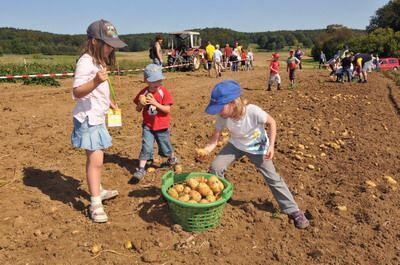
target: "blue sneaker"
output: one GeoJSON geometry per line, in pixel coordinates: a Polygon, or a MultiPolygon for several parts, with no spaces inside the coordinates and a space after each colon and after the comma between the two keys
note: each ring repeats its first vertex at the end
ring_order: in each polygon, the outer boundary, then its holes
{"type": "Polygon", "coordinates": [[[171,157],[169,158],[168,159],[168,160],[164,162],[159,166],[162,168],[170,168],[174,166],[178,163],[178,158],[176,157],[171,157]]]}

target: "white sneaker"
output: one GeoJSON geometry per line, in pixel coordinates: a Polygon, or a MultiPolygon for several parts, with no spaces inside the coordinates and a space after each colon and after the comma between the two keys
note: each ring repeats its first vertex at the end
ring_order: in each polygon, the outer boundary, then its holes
{"type": "Polygon", "coordinates": [[[92,220],[97,223],[103,223],[108,221],[108,217],[104,210],[103,205],[101,204],[97,205],[91,205],[89,208],[90,215],[92,220]]]}
{"type": "Polygon", "coordinates": [[[100,196],[102,201],[111,199],[117,197],[119,194],[120,193],[116,190],[108,190],[104,189],[100,192],[100,196]]]}

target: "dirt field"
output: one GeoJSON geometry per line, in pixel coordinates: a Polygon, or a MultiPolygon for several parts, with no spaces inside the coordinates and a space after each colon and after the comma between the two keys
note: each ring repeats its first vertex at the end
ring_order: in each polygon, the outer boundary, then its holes
{"type": "MultiPolygon", "coordinates": [[[[400,182],[400,89],[379,73],[372,73],[368,84],[339,84],[328,81],[328,71],[308,69],[298,73],[298,84],[295,90],[287,90],[287,74],[282,70],[283,91],[265,92],[266,67],[260,67],[263,59],[255,62],[260,66],[252,72],[224,73],[223,79],[234,78],[242,84],[247,99],[263,108],[276,119],[278,126],[276,153],[274,160],[278,171],[285,179],[302,209],[306,210],[312,224],[306,231],[297,230],[284,214],[277,214],[277,205],[261,176],[246,158],[237,162],[227,171],[227,177],[235,186],[233,197],[226,206],[220,227],[204,233],[187,233],[171,222],[167,205],[160,193],[160,180],[166,170],[157,169],[138,184],[130,184],[129,180],[138,164],[137,157],[140,150],[141,128],[141,115],[134,110],[131,99],[145,85],[138,76],[122,77],[121,86],[116,85],[119,104],[123,111],[123,127],[110,129],[113,139],[113,147],[106,151],[103,179],[104,186],[118,189],[121,196],[105,204],[110,221],[106,224],[94,224],[87,216],[88,196],[85,178],[85,156],[83,151],[72,149],[70,143],[73,102],[70,91],[72,79],[63,80],[60,88],[25,86],[18,84],[0,84],[0,159],[0,264],[261,264],[400,264],[400,201],[399,184],[391,184],[383,177],[390,176],[400,182]],[[97,256],[89,252],[94,244],[101,244],[104,251],[97,256]],[[125,240],[133,241],[133,250],[124,249],[125,240]],[[373,181],[377,187],[369,187],[367,180],[373,181]]],[[[214,117],[203,114],[211,89],[220,79],[209,78],[204,71],[192,73],[167,73],[166,87],[170,89],[175,100],[172,116],[172,140],[185,171],[207,171],[210,162],[196,162],[194,149],[205,144],[212,130],[214,117]]]]}

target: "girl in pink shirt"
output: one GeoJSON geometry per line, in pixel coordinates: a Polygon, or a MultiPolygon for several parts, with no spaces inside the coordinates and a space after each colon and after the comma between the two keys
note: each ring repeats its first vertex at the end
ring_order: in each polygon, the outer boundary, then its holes
{"type": "Polygon", "coordinates": [[[91,218],[95,222],[107,222],[108,218],[103,208],[102,201],[115,197],[119,194],[116,190],[108,190],[102,189],[101,182],[101,173],[104,155],[103,150],[111,146],[111,137],[105,125],[105,115],[111,106],[113,108],[117,107],[110,100],[110,93],[109,86],[107,82],[108,76],[106,70],[106,66],[114,65],[115,57],[115,49],[127,46],[118,37],[115,27],[109,21],[101,20],[92,23],[87,30],[87,45],[77,63],[75,73],[75,77],[73,85],[73,97],[76,102],[76,105],[73,111],[73,118],[74,128],[71,137],[72,145],[77,148],[81,148],[86,150],[86,174],[89,190],[91,197],[91,204],[89,210],[91,218]]]}

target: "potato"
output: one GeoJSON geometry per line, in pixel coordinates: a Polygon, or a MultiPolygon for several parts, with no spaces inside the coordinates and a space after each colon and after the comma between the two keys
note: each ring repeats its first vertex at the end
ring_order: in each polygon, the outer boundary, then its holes
{"type": "Polygon", "coordinates": [[[132,249],[133,248],[132,243],[130,240],[128,240],[124,242],[124,247],[127,249],[132,249]]]}
{"type": "Polygon", "coordinates": [[[188,194],[190,193],[192,189],[188,186],[185,186],[183,192],[183,193],[188,194]]]}
{"type": "Polygon", "coordinates": [[[192,203],[197,204],[198,202],[192,199],[186,202],[188,203],[192,203]]]}
{"type": "Polygon", "coordinates": [[[181,196],[177,199],[184,202],[188,202],[190,200],[190,196],[187,194],[185,194],[181,196]]]}
{"type": "Polygon", "coordinates": [[[193,179],[195,179],[200,183],[206,183],[207,181],[207,179],[203,176],[198,176],[193,179]]]}
{"type": "Polygon", "coordinates": [[[178,199],[179,196],[178,193],[175,188],[172,187],[168,189],[168,194],[172,197],[176,199],[178,199]]]}
{"type": "Polygon", "coordinates": [[[206,156],[208,155],[208,151],[202,148],[200,148],[196,150],[197,154],[197,155],[201,157],[206,156]]]}
{"type": "Polygon", "coordinates": [[[190,189],[196,189],[198,187],[199,183],[195,178],[191,178],[187,180],[186,179],[186,184],[192,188],[190,189]]]}
{"type": "Polygon", "coordinates": [[[207,195],[206,198],[209,202],[215,202],[216,201],[216,197],[213,195],[207,195]]]}
{"type": "Polygon", "coordinates": [[[91,249],[91,253],[95,254],[99,253],[102,249],[102,245],[100,244],[94,244],[91,249]]]}
{"type": "Polygon", "coordinates": [[[139,101],[142,105],[146,105],[147,104],[147,100],[145,94],[144,96],[143,94],[139,96],[139,101]]]}
{"type": "Polygon", "coordinates": [[[147,168],[147,172],[150,173],[152,173],[156,171],[156,169],[152,167],[148,167],[150,168],[147,168]]]}
{"type": "Polygon", "coordinates": [[[206,204],[210,202],[206,199],[201,199],[199,202],[199,203],[204,204],[206,204]]]}
{"type": "Polygon", "coordinates": [[[221,192],[220,186],[218,182],[213,182],[208,184],[210,188],[214,194],[221,192]]]}
{"type": "Polygon", "coordinates": [[[184,186],[181,184],[178,184],[174,185],[175,190],[179,193],[182,193],[184,189],[184,186]]]}
{"type": "Polygon", "coordinates": [[[211,176],[208,180],[208,184],[213,183],[218,183],[219,181],[218,177],[216,176],[211,176]]]}
{"type": "Polygon", "coordinates": [[[213,193],[209,186],[205,183],[200,183],[197,189],[197,190],[202,196],[206,196],[210,194],[214,194],[213,193]]]}
{"type": "Polygon", "coordinates": [[[202,196],[198,191],[192,190],[189,194],[192,200],[196,200],[194,201],[199,202],[202,198],[202,196]]]}
{"type": "Polygon", "coordinates": [[[183,172],[183,168],[182,165],[177,164],[177,166],[176,164],[174,168],[175,172],[175,173],[179,174],[183,172]]]}
{"type": "Polygon", "coordinates": [[[225,131],[224,130],[221,134],[221,136],[225,137],[229,136],[229,132],[225,131]]]}
{"type": "Polygon", "coordinates": [[[211,176],[208,181],[208,184],[211,189],[214,193],[215,194],[221,192],[224,188],[224,186],[222,182],[215,176],[211,176]]]}

